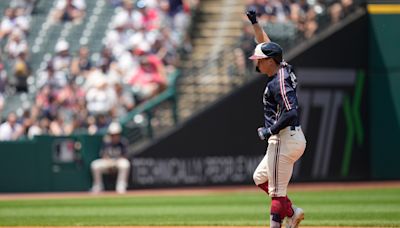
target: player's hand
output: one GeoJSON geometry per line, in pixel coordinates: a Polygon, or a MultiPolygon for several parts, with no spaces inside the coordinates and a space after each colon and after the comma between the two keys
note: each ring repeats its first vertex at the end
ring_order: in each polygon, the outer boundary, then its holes
{"type": "Polygon", "coordinates": [[[252,24],[255,24],[259,22],[257,22],[257,18],[256,11],[254,10],[248,10],[246,14],[249,20],[252,24]]]}
{"type": "Polygon", "coordinates": [[[271,130],[269,128],[261,127],[257,129],[258,135],[261,140],[268,140],[269,138],[272,134],[271,130]]]}

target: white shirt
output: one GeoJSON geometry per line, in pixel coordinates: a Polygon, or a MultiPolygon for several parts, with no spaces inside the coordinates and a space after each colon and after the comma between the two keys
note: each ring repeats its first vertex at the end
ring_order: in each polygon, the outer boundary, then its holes
{"type": "MultiPolygon", "coordinates": [[[[86,8],[86,4],[84,0],[73,0],[71,4],[79,10],[84,10],[86,8]]],[[[59,0],[57,3],[56,8],[59,10],[64,10],[67,4],[67,1],[65,0],[59,0]]]]}
{"type": "Polygon", "coordinates": [[[5,52],[12,56],[14,58],[15,58],[21,53],[27,52],[28,50],[28,45],[26,41],[24,40],[19,41],[21,42],[17,42],[12,40],[6,45],[5,50],[5,52]]]}
{"type": "Polygon", "coordinates": [[[114,90],[110,88],[103,89],[99,89],[95,87],[89,90],[86,96],[87,106],[88,111],[94,114],[105,114],[110,111],[113,107],[115,103],[116,99],[116,95],[114,90]]]}
{"type": "Polygon", "coordinates": [[[16,123],[14,126],[14,128],[12,128],[8,122],[4,122],[4,123],[0,125],[0,141],[5,141],[16,140],[16,133],[22,131],[22,127],[20,124],[16,123]]]}
{"type": "Polygon", "coordinates": [[[17,28],[21,29],[23,31],[27,31],[29,28],[29,19],[25,16],[19,16],[13,19],[12,19],[5,17],[2,21],[0,25],[0,30],[6,33],[8,33],[17,28]]]}

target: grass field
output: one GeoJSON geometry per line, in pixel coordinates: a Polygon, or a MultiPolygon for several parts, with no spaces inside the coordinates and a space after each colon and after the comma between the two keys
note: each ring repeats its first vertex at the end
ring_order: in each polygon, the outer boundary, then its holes
{"type": "MultiPolygon", "coordinates": [[[[97,197],[90,196],[82,199],[12,200],[0,201],[0,226],[86,226],[151,225],[167,225],[171,226],[186,225],[207,225],[264,226],[268,224],[268,215],[269,199],[261,192],[250,191],[237,193],[204,193],[193,195],[169,196],[131,196],[97,197]]],[[[305,210],[306,218],[302,224],[306,226],[375,226],[400,227],[400,188],[378,189],[345,190],[301,191],[291,192],[290,196],[294,202],[305,210]]]]}

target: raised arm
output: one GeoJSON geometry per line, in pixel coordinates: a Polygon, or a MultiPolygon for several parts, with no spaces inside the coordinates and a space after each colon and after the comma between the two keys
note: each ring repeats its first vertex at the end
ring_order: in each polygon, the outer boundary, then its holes
{"type": "Polygon", "coordinates": [[[259,24],[258,25],[256,13],[254,10],[249,10],[246,14],[250,22],[252,23],[255,34],[256,39],[257,43],[269,42],[271,41],[268,36],[263,30],[259,24]]]}

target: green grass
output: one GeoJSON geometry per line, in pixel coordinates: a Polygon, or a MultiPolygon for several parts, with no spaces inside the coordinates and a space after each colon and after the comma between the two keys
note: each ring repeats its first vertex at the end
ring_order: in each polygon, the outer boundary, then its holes
{"type": "MultiPolygon", "coordinates": [[[[270,200],[261,192],[257,192],[224,194],[220,193],[189,196],[126,196],[106,197],[102,198],[93,196],[83,199],[24,200],[0,201],[0,226],[45,226],[100,225],[104,226],[119,225],[231,225],[267,226],[268,222],[268,211],[270,200]]],[[[311,226],[383,226],[400,227],[400,188],[395,189],[327,191],[295,192],[289,193],[292,200],[306,211],[306,220],[301,224],[311,226]]]]}

